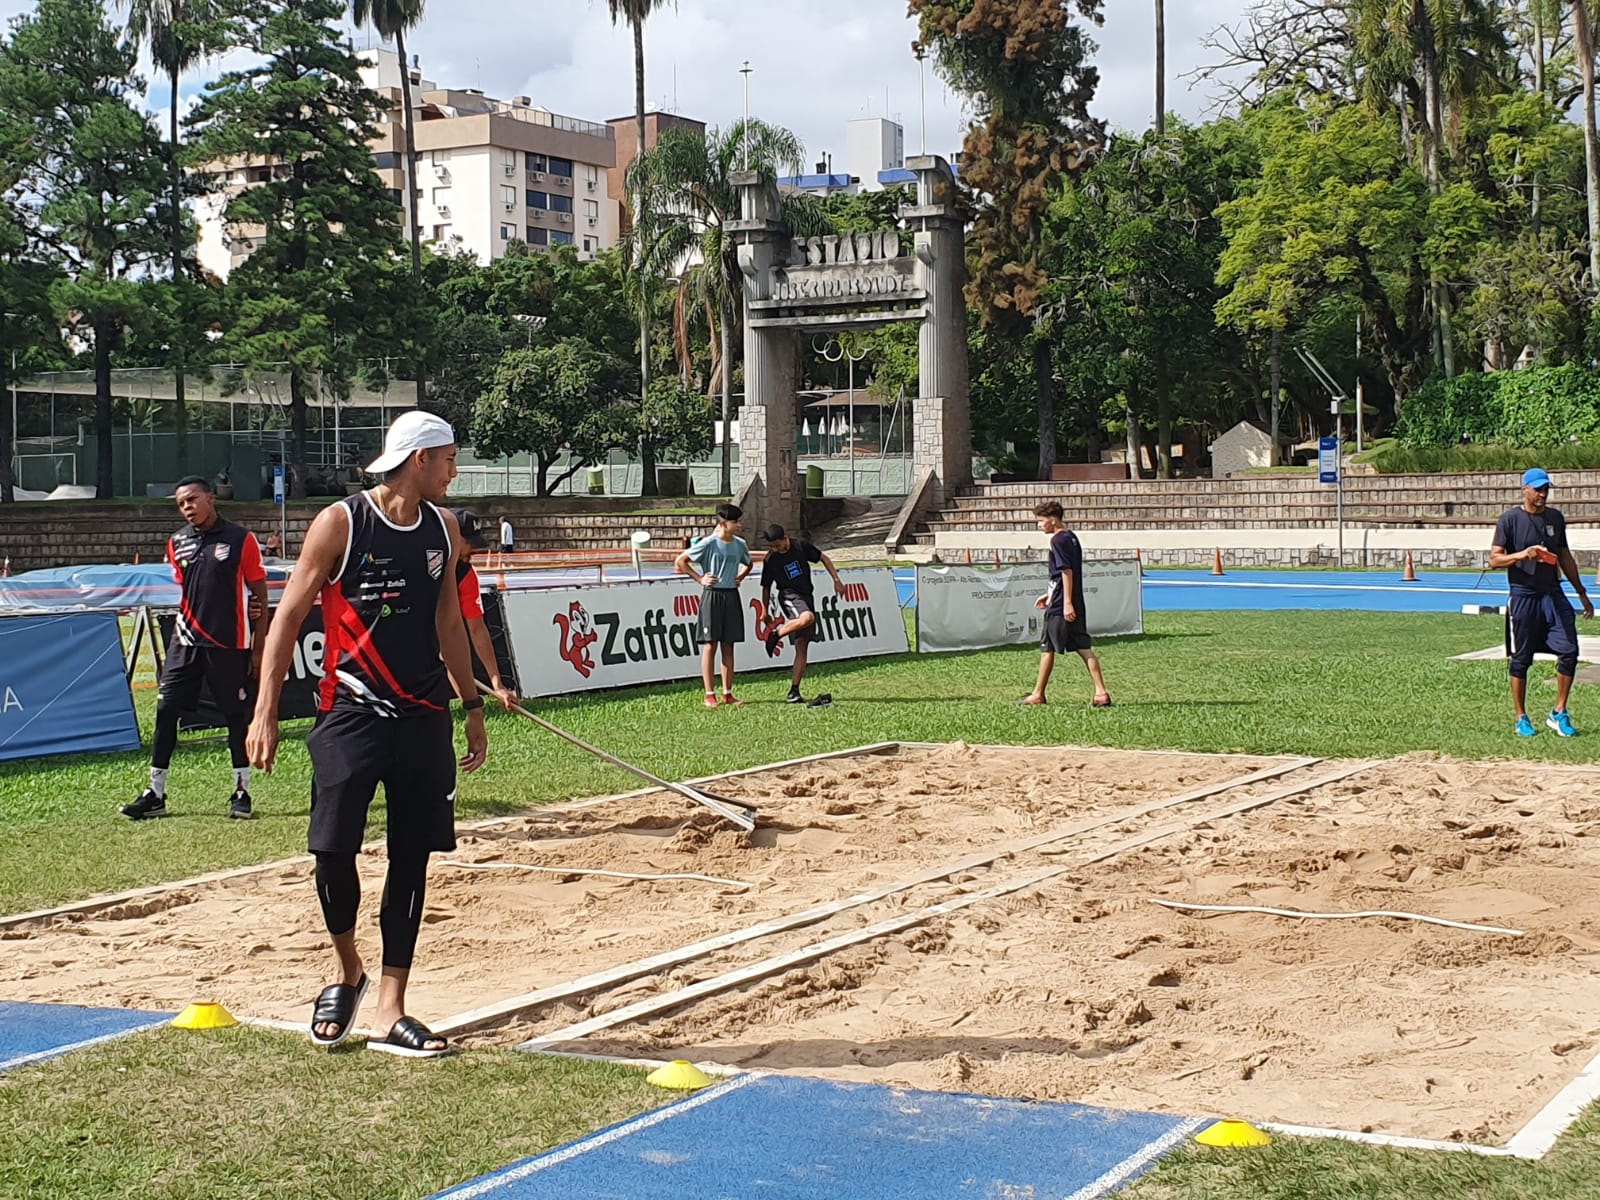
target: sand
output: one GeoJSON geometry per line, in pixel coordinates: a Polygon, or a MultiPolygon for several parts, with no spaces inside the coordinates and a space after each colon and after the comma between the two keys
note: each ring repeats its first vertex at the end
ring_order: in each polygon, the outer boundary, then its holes
{"type": "MultiPolygon", "coordinates": [[[[1088,852],[1329,771],[1331,763],[1029,851],[592,994],[540,1007],[468,1039],[512,1043],[767,956],[1057,863],[1072,868],[1059,878],[573,1046],[588,1052],[682,1057],[910,1085],[1489,1142],[1504,1141],[1600,1050],[1600,902],[1591,883],[1600,867],[1600,772],[1444,762],[1418,757],[1381,764],[1343,782],[1196,828],[1092,866],[1074,866],[1088,852]],[[1527,930],[1520,939],[1389,920],[1310,922],[1258,915],[1196,916],[1155,907],[1151,897],[1314,910],[1400,909],[1527,930]]],[[[762,827],[752,836],[729,830],[675,798],[659,795],[525,818],[462,837],[457,862],[709,874],[751,886],[435,866],[412,992],[412,1011],[432,1021],[907,878],[983,849],[1120,814],[1267,765],[1270,760],[1052,749],[995,751],[956,745],[778,769],[721,786],[762,806],[762,827]]],[[[329,968],[307,863],[167,892],[116,910],[41,919],[0,933],[0,997],[164,1008],[213,997],[242,1015],[302,1021],[329,968]]],[[[382,856],[364,857],[363,943],[376,959],[382,856]]]]}

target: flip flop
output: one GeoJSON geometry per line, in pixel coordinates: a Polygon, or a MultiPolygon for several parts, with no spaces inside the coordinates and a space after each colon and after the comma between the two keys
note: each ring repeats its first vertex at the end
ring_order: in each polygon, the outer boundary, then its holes
{"type": "Polygon", "coordinates": [[[833,699],[830,693],[823,693],[818,695],[809,702],[807,706],[810,708],[821,708],[831,706],[833,699]]]}
{"type": "Polygon", "coordinates": [[[1102,699],[1095,699],[1091,701],[1091,707],[1096,708],[1109,708],[1113,706],[1112,697],[1108,696],[1102,699]]]}
{"type": "Polygon", "coordinates": [[[449,1054],[452,1048],[447,1044],[441,1047],[430,1049],[425,1046],[428,1041],[446,1041],[413,1017],[406,1016],[396,1021],[384,1039],[368,1039],[367,1049],[409,1058],[434,1058],[449,1054]]]}
{"type": "Polygon", "coordinates": [[[350,985],[341,983],[328,986],[319,995],[314,1004],[310,1035],[315,1045],[331,1048],[340,1044],[351,1034],[356,1017],[365,998],[370,984],[369,976],[364,973],[357,985],[350,985]],[[338,1024],[341,1032],[331,1038],[324,1037],[315,1032],[318,1024],[338,1024]]]}

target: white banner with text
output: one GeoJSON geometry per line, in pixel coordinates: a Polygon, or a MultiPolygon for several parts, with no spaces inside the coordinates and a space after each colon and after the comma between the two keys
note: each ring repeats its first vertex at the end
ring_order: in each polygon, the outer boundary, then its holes
{"type": "MultiPolygon", "coordinates": [[[[543,696],[699,677],[700,649],[694,642],[702,590],[694,580],[682,578],[507,592],[504,596],[506,619],[523,696],[543,696]]],[[[817,617],[807,661],[814,663],[907,652],[908,642],[892,573],[888,568],[841,570],[845,586],[838,595],[826,573],[814,572],[817,617]]],[[[778,656],[768,656],[764,643],[769,624],[755,576],[740,589],[745,616],[745,638],[735,653],[739,671],[791,666],[794,652],[786,639],[778,656]]]]}
{"type": "MultiPolygon", "coordinates": [[[[1044,613],[1034,605],[1049,587],[1048,565],[1031,563],[993,569],[964,566],[917,566],[917,639],[919,652],[961,651],[1040,641],[1044,613]]],[[[1085,562],[1083,590],[1089,633],[1096,637],[1139,635],[1143,632],[1142,595],[1139,564],[1135,559],[1085,562]]]]}

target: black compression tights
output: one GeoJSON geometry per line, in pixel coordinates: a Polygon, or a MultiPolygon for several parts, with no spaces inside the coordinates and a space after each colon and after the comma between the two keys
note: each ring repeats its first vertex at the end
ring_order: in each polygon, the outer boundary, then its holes
{"type": "MultiPolygon", "coordinates": [[[[408,970],[412,965],[425,899],[428,854],[418,856],[391,858],[380,908],[380,925],[383,947],[383,967],[408,970]]],[[[360,897],[360,885],[354,855],[318,853],[316,857],[316,886],[328,931],[332,934],[346,934],[355,927],[360,897]]]]}
{"type": "MultiPolygon", "coordinates": [[[[177,744],[181,713],[176,706],[158,699],[152,750],[152,766],[158,769],[168,769],[177,744]]],[[[228,720],[228,739],[232,765],[236,770],[248,766],[249,762],[246,752],[247,718],[243,713],[228,720]]]]}

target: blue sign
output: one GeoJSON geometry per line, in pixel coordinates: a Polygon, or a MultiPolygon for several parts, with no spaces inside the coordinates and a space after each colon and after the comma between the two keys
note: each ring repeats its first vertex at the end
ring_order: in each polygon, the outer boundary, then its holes
{"type": "Polygon", "coordinates": [[[1318,460],[1319,468],[1319,483],[1339,483],[1339,439],[1335,437],[1320,437],[1319,442],[1318,460]]]}
{"type": "Polygon", "coordinates": [[[281,506],[285,501],[285,467],[281,464],[273,466],[273,481],[274,503],[281,506]]]}
{"type": "Polygon", "coordinates": [[[140,736],[123,661],[123,646],[115,611],[41,616],[19,616],[0,619],[0,761],[64,753],[130,750],[140,747],[140,736]]]}

